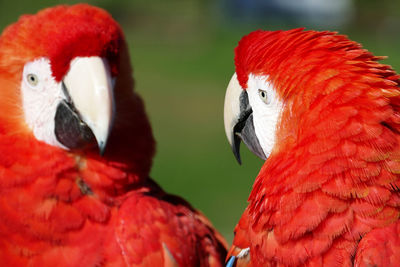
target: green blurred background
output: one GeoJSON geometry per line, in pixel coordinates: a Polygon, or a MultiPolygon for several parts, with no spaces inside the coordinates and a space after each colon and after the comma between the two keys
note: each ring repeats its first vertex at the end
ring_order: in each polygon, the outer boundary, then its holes
{"type": "MultiPolygon", "coordinates": [[[[400,1],[344,0],[331,1],[289,0],[223,0],[219,1],[203,0],[94,0],[87,3],[102,7],[109,11],[122,26],[130,48],[137,90],[144,98],[158,145],[151,176],[169,192],[182,196],[207,215],[230,243],[233,229],[246,205],[247,198],[262,162],[242,147],[242,167],[237,164],[226,140],[223,125],[223,101],[226,86],[234,71],[233,49],[242,36],[256,29],[274,30],[305,26],[309,29],[336,30],[361,43],[376,55],[386,55],[390,57],[384,63],[391,64],[395,69],[400,70],[400,1]]],[[[79,1],[8,1],[0,0],[0,29],[16,21],[21,14],[34,13],[43,8],[63,3],[72,4],[79,1]]]]}

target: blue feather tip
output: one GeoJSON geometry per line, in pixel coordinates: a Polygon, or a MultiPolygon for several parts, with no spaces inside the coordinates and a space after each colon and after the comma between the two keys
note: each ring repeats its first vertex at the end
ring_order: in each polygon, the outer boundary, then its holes
{"type": "Polygon", "coordinates": [[[226,267],[234,267],[235,261],[236,261],[236,257],[235,256],[231,256],[226,264],[226,267]]]}

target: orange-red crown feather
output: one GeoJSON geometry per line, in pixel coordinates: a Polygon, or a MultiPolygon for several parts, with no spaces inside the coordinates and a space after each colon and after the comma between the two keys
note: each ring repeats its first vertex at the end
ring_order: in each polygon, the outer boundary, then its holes
{"type": "MultiPolygon", "coordinates": [[[[118,70],[118,59],[123,38],[123,34],[119,26],[109,14],[102,9],[84,4],[70,6],[59,6],[52,8],[45,9],[34,15],[25,15],[21,17],[18,23],[12,25],[5,30],[3,34],[3,42],[7,42],[9,47],[14,49],[15,56],[19,55],[24,58],[24,61],[33,59],[39,57],[46,57],[50,59],[53,74],[56,80],[60,81],[69,68],[70,61],[75,57],[79,56],[83,57],[96,56],[104,57],[108,59],[114,77],[118,70]]],[[[13,53],[6,53],[9,55],[13,53]]]]}
{"type": "Polygon", "coordinates": [[[376,57],[366,50],[362,49],[359,43],[349,40],[345,35],[339,35],[334,32],[305,31],[301,28],[287,31],[265,31],[259,30],[251,33],[241,39],[235,50],[235,59],[236,71],[239,82],[243,88],[247,88],[247,81],[249,73],[258,74],[268,74],[272,80],[280,80],[279,84],[286,80],[288,75],[296,74],[301,75],[308,71],[310,67],[322,66],[337,67],[333,64],[341,64],[349,60],[359,60],[367,62],[382,59],[382,57],[376,57]]]}

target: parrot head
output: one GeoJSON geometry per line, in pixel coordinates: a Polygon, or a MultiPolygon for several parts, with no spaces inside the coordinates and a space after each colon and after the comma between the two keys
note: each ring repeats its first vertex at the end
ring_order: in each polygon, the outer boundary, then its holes
{"type": "Polygon", "coordinates": [[[116,21],[105,10],[84,4],[72,6],[59,6],[43,10],[34,15],[24,15],[14,24],[6,28],[0,37],[0,83],[2,87],[0,93],[1,104],[6,112],[0,116],[2,131],[11,134],[24,132],[34,136],[36,140],[69,151],[95,151],[103,153],[108,142],[113,135],[119,150],[130,150],[131,155],[133,149],[149,158],[153,155],[153,139],[141,99],[134,92],[128,53],[122,30],[116,21]]]}
{"type": "MultiPolygon", "coordinates": [[[[352,94],[357,95],[353,88],[368,88],[368,83],[382,83],[381,88],[390,86],[387,81],[377,78],[377,74],[390,79],[394,72],[388,66],[376,63],[382,57],[376,57],[362,48],[358,43],[351,41],[345,36],[330,32],[305,31],[301,28],[287,31],[255,31],[242,38],[235,50],[235,62],[236,70],[229,84],[226,92],[224,108],[224,122],[226,135],[237,160],[241,163],[239,148],[241,140],[256,155],[265,160],[273,154],[303,142],[312,136],[313,127],[323,121],[323,112],[329,112],[337,108],[338,116],[344,115],[345,110],[338,108],[342,102],[338,101],[334,102],[335,98],[347,99],[352,94]]],[[[352,105],[360,105],[364,102],[357,102],[352,105]]]]}

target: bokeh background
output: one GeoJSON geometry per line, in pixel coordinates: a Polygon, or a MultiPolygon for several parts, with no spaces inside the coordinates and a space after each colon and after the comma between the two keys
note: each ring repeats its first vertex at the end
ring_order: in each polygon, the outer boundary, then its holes
{"type": "MultiPolygon", "coordinates": [[[[226,86],[234,71],[233,50],[242,36],[256,29],[273,30],[305,27],[309,29],[338,31],[361,43],[376,55],[390,56],[385,62],[400,71],[400,0],[392,0],[213,0],[94,0],[87,3],[102,7],[109,11],[122,26],[130,49],[136,83],[136,90],[143,96],[158,144],[151,176],[169,192],[182,196],[207,215],[219,231],[231,242],[233,229],[247,203],[247,198],[262,162],[242,147],[242,167],[237,164],[226,140],[223,125],[223,100],[226,86]]],[[[73,4],[79,1],[40,0],[36,1],[0,0],[0,29],[13,22],[22,14],[35,13],[40,9],[58,4],[73,4]]]]}

